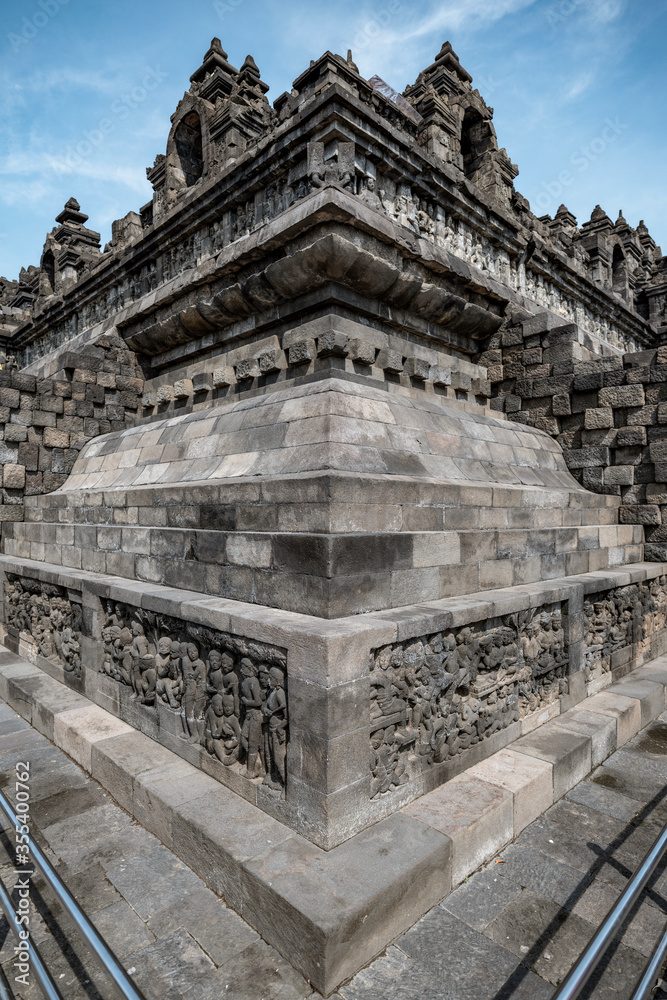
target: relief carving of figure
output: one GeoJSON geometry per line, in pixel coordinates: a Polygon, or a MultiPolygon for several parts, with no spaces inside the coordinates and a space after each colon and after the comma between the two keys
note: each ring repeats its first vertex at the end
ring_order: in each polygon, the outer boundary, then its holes
{"type": "Polygon", "coordinates": [[[160,701],[167,704],[173,709],[177,709],[179,705],[180,691],[180,671],[173,671],[172,649],[175,644],[177,648],[177,653],[180,657],[180,647],[168,636],[161,636],[158,641],[155,659],[156,681],[156,695],[160,701]]]}
{"type": "Polygon", "coordinates": [[[257,777],[261,775],[263,768],[262,753],[263,749],[262,740],[262,701],[256,666],[249,658],[245,657],[241,661],[241,670],[243,677],[241,684],[241,701],[245,711],[245,719],[242,731],[242,745],[246,755],[247,773],[248,777],[257,777]]]}
{"type": "Polygon", "coordinates": [[[182,738],[191,743],[202,743],[204,733],[206,698],[206,672],[205,665],[199,654],[198,646],[191,642],[186,644],[181,660],[183,683],[182,703],[184,732],[182,738]]]}
{"type": "Polygon", "coordinates": [[[361,201],[368,205],[371,208],[384,213],[384,207],[382,201],[377,192],[376,187],[376,181],[374,177],[370,176],[366,178],[365,186],[363,186],[359,196],[361,201]]]}
{"type": "Polygon", "coordinates": [[[387,794],[426,768],[435,767],[519,721],[521,716],[544,707],[567,689],[568,648],[559,605],[457,629],[448,633],[439,633],[377,649],[370,660],[371,798],[387,794]]]}
{"type": "Polygon", "coordinates": [[[82,615],[80,605],[70,599],[66,589],[53,584],[44,584],[38,581],[9,575],[5,581],[4,590],[5,622],[22,637],[35,643],[39,655],[61,665],[66,673],[79,677],[82,673],[80,650],[80,640],[82,615]]]}
{"type": "MultiPolygon", "coordinates": [[[[150,711],[179,713],[182,739],[194,745],[200,745],[223,766],[235,768],[251,780],[263,779],[269,788],[282,795],[286,786],[287,745],[289,734],[285,663],[285,654],[274,647],[130,607],[109,602],[101,632],[103,653],[100,671],[132,690],[132,697],[150,711]]],[[[75,646],[65,626],[61,646],[70,659],[76,655],[75,646]]],[[[16,588],[18,602],[22,593],[16,588]]]]}
{"type": "Polygon", "coordinates": [[[285,768],[286,754],[287,706],[284,689],[284,675],[281,669],[273,666],[269,671],[269,691],[264,707],[263,713],[267,728],[266,776],[263,783],[280,788],[284,787],[286,778],[285,768]]]}

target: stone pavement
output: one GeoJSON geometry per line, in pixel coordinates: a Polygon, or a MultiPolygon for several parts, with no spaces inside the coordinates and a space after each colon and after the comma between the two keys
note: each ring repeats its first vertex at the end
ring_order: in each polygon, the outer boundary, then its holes
{"type": "MultiPolygon", "coordinates": [[[[432,910],[382,955],[335,993],[333,1000],[547,1000],[647,851],[667,817],[667,716],[665,712],[531,825],[505,851],[432,910]]],[[[144,991],[147,1000],[211,1000],[226,996],[239,1000],[316,1000],[308,983],[153,836],[143,829],[70,759],[5,705],[0,703],[0,780],[8,795],[12,795],[16,760],[30,759],[32,831],[70,888],[144,991]]],[[[33,882],[33,935],[67,1000],[111,1000],[116,996],[39,876],[33,882]]],[[[667,912],[667,875],[660,871],[624,930],[611,958],[586,996],[627,998],[664,926],[667,912]]],[[[13,941],[3,920],[0,924],[0,960],[11,982],[13,941]]],[[[8,836],[3,833],[0,876],[13,886],[8,836]]],[[[38,1000],[36,983],[15,995],[22,1000],[38,1000]]]]}
{"type": "MultiPolygon", "coordinates": [[[[302,1000],[313,993],[308,984],[280,955],[206,887],[200,879],[152,835],[141,827],[68,757],[0,701],[0,782],[5,793],[13,800],[16,762],[30,761],[31,831],[72,892],[149,1000],[215,1000],[223,996],[239,1000],[302,1000]]],[[[41,877],[33,879],[31,926],[34,940],[66,1000],[116,1000],[117,991],[103,974],[41,877]]],[[[0,922],[0,961],[18,1000],[44,1000],[35,981],[27,990],[16,986],[12,967],[14,940],[3,918],[0,922]]],[[[7,829],[0,831],[0,877],[9,889],[16,883],[7,829]]]]}
{"type": "MultiPolygon", "coordinates": [[[[667,715],[663,714],[522,832],[513,844],[433,909],[385,953],[338,992],[346,1000],[548,1000],[638,866],[667,819],[667,715]]],[[[583,996],[621,1000],[630,995],[667,920],[667,877],[661,869],[623,929],[612,955],[583,996]]]]}

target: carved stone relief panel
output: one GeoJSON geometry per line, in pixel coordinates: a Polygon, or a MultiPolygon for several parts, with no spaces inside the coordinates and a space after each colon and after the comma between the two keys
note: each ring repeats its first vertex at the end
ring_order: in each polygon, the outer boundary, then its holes
{"type": "Polygon", "coordinates": [[[611,672],[613,665],[613,654],[633,644],[649,647],[651,637],[664,629],[667,611],[667,577],[663,576],[653,580],[639,583],[592,595],[584,600],[584,646],[586,677],[588,682],[594,682],[611,672]]]}
{"type": "Polygon", "coordinates": [[[102,672],[133,691],[130,698],[150,711],[170,712],[179,718],[180,738],[189,743],[202,746],[223,764],[284,794],[286,782],[286,748],[289,734],[286,683],[286,653],[283,649],[174,618],[111,601],[104,601],[102,672]]]}
{"type": "Polygon", "coordinates": [[[82,674],[80,643],[82,616],[81,605],[71,600],[65,588],[9,574],[4,585],[4,608],[6,625],[16,630],[20,637],[34,642],[40,655],[62,665],[66,672],[78,677],[82,674]]]}
{"type": "Polygon", "coordinates": [[[441,764],[533,712],[547,706],[568,690],[569,654],[560,603],[394,644],[372,651],[370,662],[370,741],[371,799],[390,792],[427,768],[441,764]]]}

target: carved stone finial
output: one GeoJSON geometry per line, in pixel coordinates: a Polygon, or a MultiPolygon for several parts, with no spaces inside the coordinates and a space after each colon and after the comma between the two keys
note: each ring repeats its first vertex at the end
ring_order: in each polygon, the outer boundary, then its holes
{"type": "Polygon", "coordinates": [[[229,94],[234,81],[238,75],[238,70],[228,62],[227,52],[223,49],[219,38],[213,37],[209,50],[205,53],[202,64],[190,77],[191,84],[200,86],[200,93],[204,98],[213,102],[218,93],[229,94]]]}
{"type": "Polygon", "coordinates": [[[56,222],[60,224],[71,224],[82,225],[90,218],[86,214],[81,212],[79,202],[72,196],[66,203],[63,209],[56,218],[56,222]]]}
{"type": "Polygon", "coordinates": [[[251,55],[247,55],[239,73],[237,83],[239,87],[248,87],[252,89],[257,90],[263,95],[267,93],[270,86],[261,80],[259,69],[254,59],[251,55]]]}
{"type": "Polygon", "coordinates": [[[442,66],[459,77],[462,81],[471,83],[473,78],[461,65],[459,59],[450,42],[444,42],[440,51],[435,60],[435,66],[442,66]]]}

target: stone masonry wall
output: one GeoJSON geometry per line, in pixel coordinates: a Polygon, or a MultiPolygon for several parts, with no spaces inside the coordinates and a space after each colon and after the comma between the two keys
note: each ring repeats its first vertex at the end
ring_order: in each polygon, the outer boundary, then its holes
{"type": "Polygon", "coordinates": [[[660,562],[667,556],[667,347],[620,355],[594,356],[583,343],[576,324],[549,328],[544,316],[504,330],[491,338],[479,360],[486,365],[493,386],[491,407],[505,412],[509,419],[540,428],[555,437],[563,448],[568,468],[587,490],[621,497],[620,523],[644,525],[646,538],[645,559],[660,562]]]}
{"type": "Polygon", "coordinates": [[[100,434],[123,429],[136,419],[144,386],[143,374],[136,357],[119,337],[105,336],[81,353],[65,352],[59,360],[61,367],[51,378],[40,378],[4,364],[0,373],[0,523],[22,521],[24,516],[24,497],[52,492],[63,485],[80,451],[87,441],[100,434]]]}

